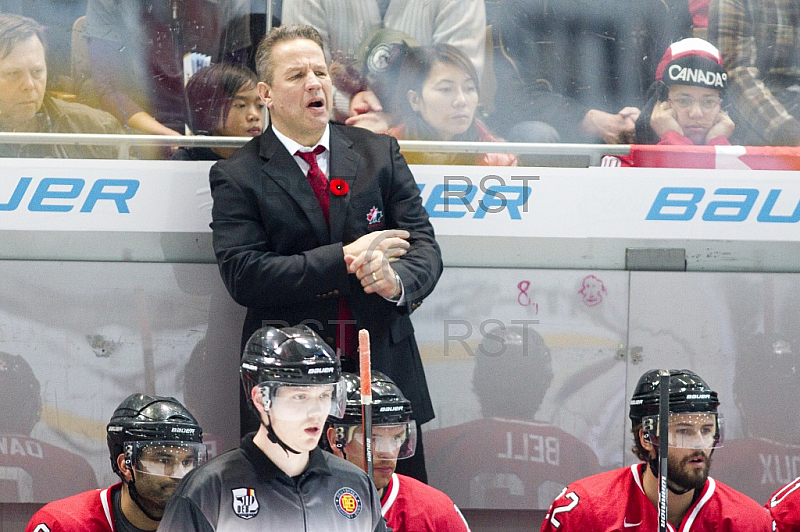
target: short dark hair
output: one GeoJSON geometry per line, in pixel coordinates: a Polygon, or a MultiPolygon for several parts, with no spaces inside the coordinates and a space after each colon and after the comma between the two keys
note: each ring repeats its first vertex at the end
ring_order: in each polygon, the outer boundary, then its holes
{"type": "Polygon", "coordinates": [[[311,26],[303,25],[276,26],[262,39],[257,48],[255,62],[259,80],[268,84],[272,83],[273,75],[275,66],[272,62],[272,53],[274,48],[281,42],[299,39],[304,39],[313,41],[324,50],[322,38],[318,31],[311,26]]]}
{"type": "Polygon", "coordinates": [[[45,48],[46,47],[45,32],[44,27],[36,21],[30,18],[19,15],[7,13],[0,13],[0,59],[7,57],[11,51],[19,42],[24,41],[35,35],[45,48]]]}
{"type": "Polygon", "coordinates": [[[245,66],[232,63],[218,63],[197,71],[187,83],[186,90],[190,111],[190,127],[195,135],[212,135],[218,128],[221,121],[225,121],[236,93],[257,87],[257,79],[255,73],[245,66]]]}

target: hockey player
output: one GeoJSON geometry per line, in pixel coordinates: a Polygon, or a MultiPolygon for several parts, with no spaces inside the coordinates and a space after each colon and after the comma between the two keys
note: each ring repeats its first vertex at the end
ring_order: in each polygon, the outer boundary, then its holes
{"type": "Polygon", "coordinates": [[[267,326],[257,330],[246,343],[240,367],[244,389],[261,421],[259,429],[243,438],[240,447],[216,457],[187,476],[168,505],[159,532],[206,531],[227,532],[247,530],[386,531],[385,523],[381,516],[378,494],[366,474],[355,466],[317,448],[328,415],[341,416],[344,410],[345,390],[337,357],[318,335],[306,326],[280,329],[267,326]]]}
{"type": "MultiPolygon", "coordinates": [[[[470,531],[466,521],[459,510],[446,494],[413,478],[395,473],[397,460],[414,456],[416,440],[416,425],[412,418],[411,405],[394,382],[381,372],[372,371],[372,423],[373,481],[381,496],[381,512],[389,527],[395,532],[433,532],[445,530],[452,532],[470,531]]],[[[346,409],[342,420],[330,417],[326,435],[329,447],[335,455],[341,457],[362,468],[365,463],[365,459],[361,404],[360,379],[358,375],[344,373],[347,395],[346,409]]]]}
{"type": "Polygon", "coordinates": [[[534,417],[553,379],[551,352],[541,335],[532,328],[513,326],[490,329],[476,351],[472,383],[484,417],[461,424],[428,431],[425,436],[427,464],[431,483],[444,491],[463,507],[520,509],[547,508],[554,498],[571,480],[599,473],[601,469],[594,451],[580,439],[549,423],[538,421],[534,417]]]}
{"type": "Polygon", "coordinates": [[[0,501],[28,503],[33,502],[45,502],[64,497],[78,490],[89,490],[97,487],[97,480],[91,466],[82,456],[42,441],[31,436],[32,431],[40,419],[41,405],[40,384],[27,361],[21,356],[0,352],[0,471],[6,472],[0,482],[0,501]]]}
{"type": "Polygon", "coordinates": [[[773,530],[777,532],[800,532],[800,476],[774,493],[765,506],[768,509],[773,520],[773,530]]]}
{"type": "Polygon", "coordinates": [[[26,532],[123,532],[135,530],[153,531],[157,528],[168,500],[172,495],[181,478],[205,459],[205,447],[202,443],[202,430],[193,416],[174,398],[133,394],[124,400],[115,411],[107,427],[107,439],[113,471],[121,478],[121,482],[103,490],[92,490],[49,503],[35,513],[26,528],[26,532]]]}
{"type": "MultiPolygon", "coordinates": [[[[687,370],[670,370],[669,384],[668,457],[668,527],[673,532],[739,531],[766,532],[771,530],[771,521],[767,512],[753,500],[708,476],[712,452],[722,444],[721,419],[717,411],[719,403],[717,394],[696,374],[687,370]]],[[[639,379],[630,403],[630,416],[635,444],[633,450],[642,463],[585,478],[567,486],[552,504],[541,527],[542,532],[584,531],[657,530],[658,478],[659,473],[658,446],[663,443],[658,434],[659,388],[659,370],[650,370],[639,379]]]]}

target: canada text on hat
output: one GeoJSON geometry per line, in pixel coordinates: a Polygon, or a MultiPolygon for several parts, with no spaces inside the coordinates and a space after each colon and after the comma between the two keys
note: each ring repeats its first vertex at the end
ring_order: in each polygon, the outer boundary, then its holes
{"type": "Polygon", "coordinates": [[[672,44],[666,51],[658,66],[655,77],[668,85],[679,84],[696,86],[724,90],[727,83],[727,74],[724,69],[719,51],[710,43],[700,38],[688,38],[672,44]]]}

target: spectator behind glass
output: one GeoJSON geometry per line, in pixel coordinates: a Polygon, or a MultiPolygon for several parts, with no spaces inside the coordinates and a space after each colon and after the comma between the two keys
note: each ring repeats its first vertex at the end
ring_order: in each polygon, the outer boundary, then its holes
{"type": "Polygon", "coordinates": [[[249,2],[245,0],[214,1],[210,0],[146,0],[132,1],[88,0],[84,35],[87,39],[96,91],[101,108],[113,114],[124,124],[142,133],[150,134],[179,135],[184,132],[187,119],[187,104],[184,91],[183,56],[194,51],[210,56],[213,63],[224,60],[245,63],[249,42],[249,2]]]}
{"type": "MultiPolygon", "coordinates": [[[[13,14],[0,14],[0,132],[73,133],[118,134],[124,133],[119,123],[109,114],[81,104],[68,102],[55,98],[47,92],[47,68],[43,27],[33,19],[13,14]]],[[[70,143],[61,145],[36,145],[0,144],[0,157],[106,158],[117,158],[117,149],[112,146],[93,146],[70,143]]]]}
{"type": "Polygon", "coordinates": [[[42,407],[39,382],[28,363],[23,357],[0,351],[0,439],[4,446],[0,456],[0,471],[11,473],[0,484],[0,501],[25,503],[44,502],[69,495],[76,490],[88,490],[98,487],[93,469],[83,457],[30,436],[40,419],[42,407]]]}
{"type": "MultiPolygon", "coordinates": [[[[402,123],[387,132],[398,139],[445,141],[472,141],[493,142],[498,141],[475,116],[479,100],[479,79],[474,66],[465,54],[453,46],[446,44],[410,48],[405,56],[398,81],[400,96],[405,95],[402,123]]],[[[451,154],[423,152],[411,152],[403,154],[409,164],[475,164],[493,166],[516,166],[517,162],[515,155],[494,153],[480,154],[451,154]]]]}
{"type": "Polygon", "coordinates": [[[511,141],[552,142],[552,127],[562,142],[629,143],[633,136],[635,123],[648,86],[653,80],[658,59],[670,43],[692,35],[691,18],[687,0],[562,0],[555,2],[544,0],[504,0],[502,13],[492,31],[497,42],[494,52],[495,75],[502,89],[496,91],[492,124],[500,134],[511,141]]]}
{"type": "Polygon", "coordinates": [[[800,41],[800,2],[785,0],[712,0],[709,14],[708,39],[719,47],[729,78],[732,117],[739,129],[738,135],[745,145],[800,146],[800,41]]]}
{"type": "MultiPolygon", "coordinates": [[[[262,133],[265,114],[265,106],[257,92],[257,76],[248,68],[240,65],[227,63],[219,63],[200,70],[192,76],[187,84],[186,89],[190,112],[191,128],[196,135],[254,137],[262,133]]],[[[172,160],[217,160],[227,158],[235,152],[237,148],[184,147],[177,150],[172,156],[172,160]]]]}
{"type": "MultiPolygon", "coordinates": [[[[719,51],[707,41],[697,38],[688,38],[670,45],[658,66],[655,79],[648,92],[649,98],[636,122],[634,144],[672,146],[710,145],[730,145],[729,140],[736,126],[721,106],[722,96],[727,85],[727,75],[723,67],[719,51]]],[[[633,166],[633,158],[629,156],[604,156],[601,167],[633,166]]]]}
{"type": "Polygon", "coordinates": [[[683,145],[730,145],[729,139],[736,126],[721,107],[721,96],[727,85],[727,76],[718,50],[704,39],[688,38],[670,45],[658,66],[654,82],[649,91],[650,98],[636,123],[635,144],[683,145]]]}
{"type": "MultiPolygon", "coordinates": [[[[347,0],[283,0],[282,15],[284,24],[307,24],[320,31],[328,65],[334,60],[346,62],[357,56],[360,47],[380,28],[398,30],[405,33],[423,45],[431,45],[437,43],[448,43],[462,50],[472,61],[479,75],[482,73],[485,53],[486,13],[484,0],[347,0]]],[[[388,129],[392,125],[384,115],[382,103],[373,91],[365,90],[352,95],[334,91],[334,117],[351,125],[361,125],[361,121],[371,124],[384,120],[383,129],[388,129]]],[[[373,125],[367,129],[376,130],[373,125]]]]}

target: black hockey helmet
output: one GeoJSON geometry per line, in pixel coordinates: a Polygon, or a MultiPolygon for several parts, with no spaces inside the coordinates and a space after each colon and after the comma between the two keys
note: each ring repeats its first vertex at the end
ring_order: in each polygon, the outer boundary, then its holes
{"type": "Polygon", "coordinates": [[[4,352],[0,352],[0,389],[3,397],[0,412],[0,432],[8,432],[29,435],[34,426],[39,420],[41,409],[40,384],[26,360],[22,357],[4,352]]]}
{"type": "MultiPolygon", "coordinates": [[[[377,453],[381,451],[381,435],[375,435],[375,428],[388,426],[405,427],[404,441],[398,442],[400,459],[414,456],[417,438],[416,423],[412,418],[411,402],[406,399],[397,385],[386,375],[378,371],[372,371],[371,385],[372,399],[373,447],[377,453]]],[[[329,416],[328,423],[336,429],[335,445],[341,449],[354,437],[359,438],[362,423],[361,380],[359,374],[343,373],[347,396],[345,413],[341,420],[329,416]]],[[[386,448],[390,453],[398,448],[386,448]]]]}
{"type": "Polygon", "coordinates": [[[241,361],[241,375],[244,388],[248,395],[254,386],[264,383],[271,382],[286,384],[307,385],[336,384],[341,376],[340,363],[332,349],[308,326],[288,327],[282,329],[266,326],[255,331],[246,343],[241,361]]]}
{"type": "MultiPolygon", "coordinates": [[[[669,370],[669,413],[716,413],[719,405],[718,394],[709,387],[706,382],[695,373],[689,370],[674,370],[669,370]]],[[[630,402],[630,409],[629,416],[634,427],[642,423],[643,418],[650,416],[658,416],[659,412],[660,392],[659,370],[655,369],[647,372],[639,379],[630,402]]]]}
{"type": "Polygon", "coordinates": [[[129,396],[118,406],[107,426],[107,440],[113,471],[121,476],[116,457],[125,452],[128,462],[135,462],[135,457],[131,455],[132,451],[131,444],[135,442],[171,442],[202,443],[202,430],[194,416],[178,401],[174,397],[152,396],[140,393],[136,393],[129,396]]]}
{"type": "Polygon", "coordinates": [[[334,352],[310,327],[304,325],[279,329],[269,326],[262,327],[252,334],[245,346],[240,368],[243,387],[249,399],[255,385],[269,390],[269,394],[264,394],[265,410],[269,411],[269,402],[278,387],[290,385],[308,386],[323,385],[334,385],[335,389],[332,414],[341,414],[344,409],[344,386],[342,382],[340,363],[334,352]]]}
{"type": "MultiPolygon", "coordinates": [[[[412,421],[412,413],[410,400],[406,399],[397,385],[386,375],[378,371],[373,371],[371,380],[372,402],[372,421],[374,425],[406,423],[412,421]]],[[[331,418],[332,422],[339,424],[358,425],[362,424],[361,401],[361,381],[359,376],[351,373],[344,373],[347,396],[345,414],[341,420],[331,418]]]]}

